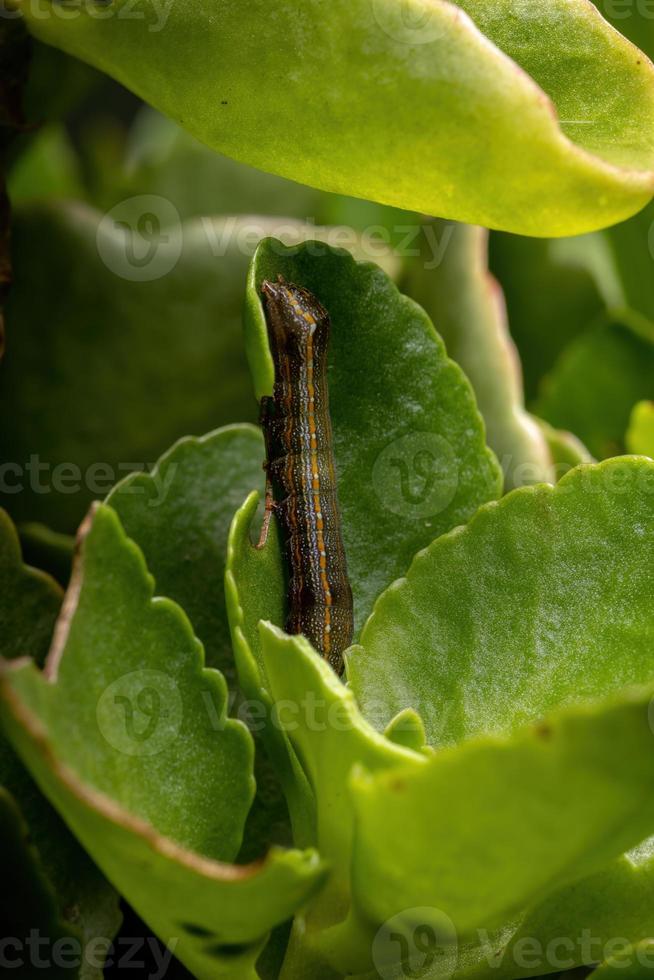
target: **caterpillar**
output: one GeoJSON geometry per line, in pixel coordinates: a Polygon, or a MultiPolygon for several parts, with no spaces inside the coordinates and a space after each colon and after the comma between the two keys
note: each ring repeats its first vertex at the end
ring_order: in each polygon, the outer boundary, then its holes
{"type": "Polygon", "coordinates": [[[337,493],[327,378],[327,357],[330,329],[330,315],[307,289],[287,282],[280,276],[277,282],[263,281],[261,289],[275,376],[273,395],[262,398],[260,417],[266,448],[266,516],[260,544],[265,542],[269,520],[273,510],[280,522],[288,571],[288,615],[285,628],[288,633],[304,635],[340,676],[344,669],[342,653],[351,643],[353,631],[353,598],[348,576],[337,493]]]}

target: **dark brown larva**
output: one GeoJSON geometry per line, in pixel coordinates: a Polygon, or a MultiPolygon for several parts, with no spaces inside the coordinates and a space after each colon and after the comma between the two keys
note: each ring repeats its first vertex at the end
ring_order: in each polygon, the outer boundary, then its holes
{"type": "Polygon", "coordinates": [[[348,579],[337,495],[327,383],[327,354],[330,324],[327,312],[308,290],[285,282],[280,276],[279,282],[263,281],[262,292],[275,373],[274,394],[261,400],[261,421],[266,441],[267,517],[273,508],[282,528],[289,571],[287,632],[304,634],[339,675],[343,672],[343,651],[351,644],[353,628],[352,593],[348,579]]]}

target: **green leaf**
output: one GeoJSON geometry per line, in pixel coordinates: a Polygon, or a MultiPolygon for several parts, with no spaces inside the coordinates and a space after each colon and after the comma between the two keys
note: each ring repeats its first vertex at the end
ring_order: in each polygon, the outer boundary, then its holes
{"type": "Polygon", "coordinates": [[[499,495],[501,475],[494,456],[485,446],[483,428],[469,383],[458,366],[447,357],[444,347],[424,311],[399,292],[382,270],[370,264],[357,264],[349,254],[314,242],[290,250],[272,239],[260,244],[250,270],[246,312],[246,345],[257,397],[272,393],[273,370],[259,288],[264,278],[276,279],[279,274],[313,292],[329,312],[332,325],[329,356],[330,411],[334,433],[334,447],[345,548],[354,595],[356,626],[362,625],[380,591],[405,570],[416,551],[438,535],[468,519],[480,504],[499,495]]]}
{"type": "Polygon", "coordinates": [[[48,16],[17,0],[34,35],[106,71],[217,150],[256,166],[311,185],[427,213],[538,235],[573,234],[617,221],[640,209],[654,192],[654,153],[649,136],[654,120],[654,68],[582,0],[539,0],[526,11],[520,0],[469,0],[459,5],[411,0],[407,19],[395,0],[352,0],[329,5],[286,0],[271,11],[269,3],[232,0],[216,10],[194,0],[164,6],[138,0],[131,17],[121,16],[121,6],[100,20],[84,6],[70,19],[48,16]],[[263,69],[268,83],[260,84],[263,69]]]}
{"type": "Polygon", "coordinates": [[[448,745],[479,734],[508,733],[562,705],[607,694],[629,684],[653,680],[654,625],[649,611],[654,590],[654,566],[652,562],[654,462],[628,457],[573,470],[554,487],[523,488],[480,510],[467,526],[441,538],[416,557],[406,576],[382,594],[361,636],[361,646],[349,654],[348,676],[363,713],[382,729],[400,709],[412,707],[422,716],[430,745],[448,745]]]}
{"type": "MultiPolygon", "coordinates": [[[[142,548],[149,570],[154,574],[159,592],[178,603],[190,617],[195,633],[204,645],[208,665],[219,667],[233,692],[237,687],[224,595],[224,582],[227,541],[232,517],[251,487],[263,483],[263,440],[260,431],[248,425],[224,428],[199,439],[183,439],[158,462],[151,474],[132,475],[115,488],[106,501],[117,511],[126,533],[142,548]]],[[[259,738],[255,733],[257,783],[259,791],[245,831],[243,853],[254,860],[272,843],[289,843],[286,807],[276,772],[265,762],[259,738]]],[[[285,790],[295,799],[303,782],[301,774],[293,774],[285,790]]],[[[235,703],[234,710],[247,719],[248,702],[235,703]]],[[[256,689],[247,693],[252,700],[260,698],[256,689]]],[[[255,730],[261,725],[260,717],[252,718],[255,730]]]]}
{"type": "MultiPolygon", "coordinates": [[[[99,938],[110,940],[119,928],[118,896],[99,872],[39,791],[4,737],[0,741],[0,781],[5,832],[1,837],[6,874],[14,881],[10,899],[1,911],[3,936],[15,936],[19,942],[27,941],[31,929],[40,927],[42,914],[56,915],[58,925],[55,933],[44,929],[44,934],[54,939],[69,936],[76,942],[81,959],[80,939],[84,945],[99,938]],[[24,839],[28,831],[33,853],[26,849],[24,839]],[[16,896],[23,896],[24,906],[15,907],[16,896]],[[15,862],[15,871],[8,871],[8,862],[15,862]],[[24,920],[21,932],[16,924],[22,916],[24,920]]],[[[0,655],[9,661],[21,656],[32,656],[39,664],[44,661],[61,604],[62,592],[49,577],[22,564],[17,535],[7,516],[0,510],[0,619],[3,625],[0,655]]],[[[85,980],[100,980],[99,954],[93,957],[97,967],[84,963],[81,975],[85,980]]]]}
{"type": "Polygon", "coordinates": [[[410,707],[400,712],[393,718],[384,731],[385,737],[396,744],[418,751],[425,749],[426,745],[426,735],[423,721],[419,714],[410,707]]]}
{"type": "Polygon", "coordinates": [[[569,345],[544,383],[535,411],[555,427],[568,429],[581,439],[595,457],[604,458],[624,452],[624,439],[632,408],[636,402],[651,397],[654,390],[654,342],[641,337],[628,327],[618,322],[607,322],[585,333],[569,345]]]}
{"type": "MultiPolygon", "coordinates": [[[[494,267],[499,273],[507,292],[512,326],[525,364],[528,395],[533,398],[537,393],[536,383],[569,341],[597,319],[598,313],[608,311],[609,317],[629,325],[648,340],[654,340],[654,296],[652,270],[654,208],[651,204],[630,220],[621,222],[603,232],[560,241],[540,242],[494,235],[494,267]]],[[[625,3],[601,2],[595,3],[603,16],[642,49],[651,60],[654,56],[654,34],[648,2],[625,3]]]]}
{"type": "Polygon", "coordinates": [[[654,824],[654,776],[651,765],[650,686],[614,699],[560,712],[534,728],[520,731],[508,739],[476,739],[456,748],[441,750],[421,766],[371,775],[362,767],[351,779],[356,813],[352,876],[354,900],[352,918],[367,919],[372,936],[377,926],[398,915],[408,929],[417,912],[434,925],[446,916],[455,937],[464,940],[474,929],[500,924],[532,901],[595,870],[652,831],[654,824]]]}
{"type": "Polygon", "coordinates": [[[347,783],[353,765],[363,763],[371,772],[408,764],[421,765],[424,757],[381,736],[366,722],[358,711],[354,697],[303,637],[289,636],[270,624],[262,623],[260,627],[262,653],[266,676],[274,703],[277,724],[286,732],[300,760],[315,794],[317,815],[316,838],[320,853],[331,862],[332,874],[327,886],[311,910],[310,922],[313,928],[330,925],[342,918],[347,909],[349,890],[349,875],[352,850],[353,814],[347,783]]]}
{"type": "Polygon", "coordinates": [[[226,719],[226,686],[220,673],[202,667],[203,651],[181,609],[168,599],[152,598],[153,584],[139,550],[125,535],[112,508],[99,507],[85,530],[80,559],[43,677],[30,661],[8,666],[3,679],[4,717],[11,740],[42,788],[101,867],[138,912],[166,943],[177,939],[176,953],[200,980],[218,975],[255,978],[254,963],[271,927],[287,919],[322,882],[322,870],[314,852],[273,851],[264,863],[241,868],[223,864],[237,853],[253,791],[251,739],[242,723],[226,719]]]}
{"type": "Polygon", "coordinates": [[[286,580],[279,529],[276,521],[271,521],[267,545],[263,548],[255,547],[252,537],[253,523],[260,514],[259,493],[254,490],[234,516],[228,540],[225,586],[227,608],[235,656],[241,685],[251,698],[266,690],[265,671],[258,626],[262,619],[281,624],[285,617],[285,590],[286,580]]]}
{"type": "Polygon", "coordinates": [[[152,598],[154,583],[148,573],[141,553],[125,535],[113,510],[100,506],[84,539],[81,559],[68,592],[67,603],[42,677],[32,664],[19,663],[10,674],[11,686],[46,725],[59,754],[74,762],[77,775],[186,847],[198,849],[219,860],[230,859],[238,852],[243,821],[252,799],[251,740],[240,722],[225,720],[226,686],[221,674],[203,667],[203,650],[182,610],[168,599],[152,598]],[[229,799],[224,799],[224,784],[230,785],[229,799]],[[65,706],[75,704],[74,720],[65,706]],[[192,822],[181,814],[194,813],[192,822]],[[171,779],[177,790],[171,794],[171,779]]]}
{"type": "MultiPolygon", "coordinates": [[[[409,968],[423,968],[425,980],[446,980],[455,968],[451,980],[514,980],[518,977],[533,977],[578,966],[592,966],[626,943],[635,942],[642,936],[651,934],[653,920],[651,911],[654,888],[654,868],[651,858],[631,852],[600,872],[557,891],[509,924],[497,930],[478,929],[472,942],[459,941],[457,951],[443,949],[442,958],[429,970],[429,951],[424,944],[426,922],[416,921],[414,935],[408,934],[409,959],[403,965],[406,977],[409,968]]],[[[375,971],[356,976],[356,980],[378,980],[379,973],[375,971]]],[[[380,935],[388,939],[390,928],[384,926],[380,935]]],[[[402,976],[401,967],[397,968],[388,975],[402,976]]]]}
{"type": "MultiPolygon", "coordinates": [[[[494,849],[514,847],[511,860],[520,863],[528,836],[537,847],[555,847],[548,839],[553,823],[558,823],[561,849],[580,850],[569,876],[580,877],[605,861],[603,853],[618,854],[624,845],[614,827],[596,851],[585,834],[590,825],[584,817],[567,823],[560,810],[573,805],[592,810],[599,794],[585,796],[582,786],[572,803],[567,797],[579,771],[587,779],[599,779],[613,806],[632,806],[631,841],[646,833],[653,817],[650,800],[646,829],[632,829],[643,817],[641,789],[652,784],[648,761],[651,733],[648,726],[647,699],[625,695],[623,706],[589,709],[515,736],[512,742],[485,740],[433,756],[430,763],[409,752],[410,773],[426,772],[439,759],[449,775],[441,777],[448,788],[428,798],[428,813],[418,828],[424,810],[409,803],[403,814],[404,824],[391,847],[384,837],[385,857],[378,855],[382,890],[403,881],[406,855],[395,861],[397,849],[414,850],[415,861],[427,864],[423,879],[412,863],[406,887],[418,879],[436,888],[444,877],[428,865],[433,851],[441,864],[468,862],[461,876],[452,869],[451,888],[466,909],[474,907],[476,889],[487,899],[494,885],[482,886],[489,860],[495,861],[494,849]],[[640,757],[631,774],[631,804],[624,803],[624,793],[613,780],[615,770],[620,771],[622,749],[633,759],[633,752],[625,745],[615,748],[605,765],[603,739],[595,750],[598,725],[610,744],[617,731],[640,742],[640,757]],[[545,830],[541,819],[525,820],[525,800],[530,810],[538,778],[536,765],[555,798],[547,809],[549,825],[545,830]],[[431,828],[449,820],[452,772],[462,775],[455,794],[465,799],[448,824],[448,832],[435,836],[431,828]],[[560,731],[565,730],[566,751],[575,776],[564,776],[560,758],[551,758],[560,731]],[[470,798],[478,786],[489,786],[496,795],[488,806],[470,798]],[[498,827],[477,836],[477,820],[492,820],[497,812],[498,827]],[[531,780],[524,792],[514,789],[519,780],[531,780]],[[508,812],[512,823],[500,830],[508,812]],[[471,840],[465,846],[461,838],[469,833],[471,840]],[[586,758],[573,760],[577,751],[586,758]]],[[[382,771],[391,768],[387,782],[405,777],[386,741],[374,736],[357,711],[351,697],[305,641],[264,626],[262,637],[267,676],[277,704],[279,724],[284,725],[306,768],[317,795],[322,850],[334,849],[332,887],[323,892],[297,931],[285,965],[284,978],[331,975],[323,960],[326,954],[336,959],[340,969],[361,969],[376,928],[357,920],[328,929],[344,906],[351,853],[357,868],[359,839],[351,840],[352,803],[346,790],[349,772],[362,760],[382,771]],[[340,900],[336,885],[342,875],[340,900]]],[[[541,895],[557,886],[551,882],[534,886],[534,878],[545,876],[552,863],[536,861],[531,881],[538,900],[533,910],[497,933],[480,932],[470,947],[462,946],[456,977],[479,980],[488,976],[489,965],[504,980],[541,971],[521,969],[526,937],[532,937],[545,950],[550,942],[561,936],[583,937],[584,928],[607,941],[617,927],[629,936],[637,936],[647,919],[652,883],[648,863],[637,872],[631,861],[622,858],[608,869],[543,901],[541,895]]],[[[513,869],[504,878],[499,863],[496,872],[506,889],[511,889],[513,869]]],[[[359,880],[362,892],[377,892],[376,870],[366,879],[374,883],[372,889],[359,880]]],[[[385,803],[373,812],[383,824],[386,812],[385,803]]],[[[474,927],[485,928],[480,917],[474,927]]]]}
{"type": "Polygon", "coordinates": [[[179,604],[188,616],[205,650],[207,665],[219,668],[229,681],[233,681],[233,657],[226,615],[223,588],[227,540],[232,517],[252,487],[262,486],[264,449],[261,432],[251,425],[235,425],[212,432],[201,438],[183,438],[160,459],[149,474],[131,474],[111,491],[106,501],[116,512],[126,533],[142,550],[148,568],[155,578],[158,592],[179,604]]]}
{"type": "Polygon", "coordinates": [[[542,242],[502,235],[493,237],[493,260],[507,292],[511,323],[526,369],[528,393],[537,397],[533,409],[557,426],[572,429],[597,457],[604,458],[624,451],[626,426],[634,401],[651,395],[652,352],[654,348],[654,293],[651,288],[652,242],[650,233],[654,212],[651,207],[629,221],[603,232],[571,239],[542,242]]]}
{"type": "Polygon", "coordinates": [[[627,447],[629,452],[640,455],[646,455],[654,458],[654,401],[642,401],[635,405],[632,411],[626,438],[627,447]]]}
{"type": "MultiPolygon", "coordinates": [[[[486,966],[491,965],[498,980],[512,980],[517,976],[539,976],[543,971],[593,965],[609,955],[616,944],[616,937],[624,937],[629,942],[634,942],[644,935],[650,935],[653,927],[652,900],[654,893],[654,865],[650,855],[645,858],[633,852],[615,861],[605,870],[554,893],[526,914],[507,939],[505,930],[501,940],[487,934],[480,936],[486,945],[486,966]]],[[[486,975],[482,968],[461,971],[466,980],[482,980],[486,975]]]]}
{"type": "Polygon", "coordinates": [[[488,232],[483,228],[432,221],[430,228],[433,235],[420,235],[421,253],[409,265],[401,287],[424,307],[443,338],[450,356],[462,367],[473,386],[479,407],[485,421],[489,445],[497,455],[504,471],[506,489],[553,479],[552,461],[547,443],[537,424],[525,411],[519,357],[509,335],[502,292],[497,282],[488,272],[487,248],[488,232]],[[437,263],[430,251],[433,240],[440,241],[442,259],[437,263]]]}
{"type": "Polygon", "coordinates": [[[257,706],[267,752],[282,783],[289,808],[296,843],[304,846],[315,841],[315,799],[305,773],[283,729],[275,722],[272,696],[266,677],[258,630],[260,620],[269,618],[280,624],[284,618],[285,573],[282,565],[280,544],[276,522],[271,522],[268,545],[264,550],[253,547],[250,537],[250,528],[258,511],[259,495],[254,491],[234,517],[228,541],[225,593],[235,661],[241,688],[249,702],[257,706]]]}

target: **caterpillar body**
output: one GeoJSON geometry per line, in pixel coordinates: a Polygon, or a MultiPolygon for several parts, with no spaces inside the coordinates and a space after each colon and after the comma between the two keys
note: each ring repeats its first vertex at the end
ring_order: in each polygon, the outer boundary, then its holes
{"type": "Polygon", "coordinates": [[[327,378],[327,357],[330,328],[329,314],[308,290],[280,279],[276,282],[264,281],[261,288],[275,375],[273,394],[261,400],[261,422],[265,438],[267,487],[265,528],[273,509],[281,527],[289,576],[287,632],[304,634],[340,676],[343,670],[343,651],[351,644],[353,629],[353,601],[347,570],[337,492],[327,378]]]}

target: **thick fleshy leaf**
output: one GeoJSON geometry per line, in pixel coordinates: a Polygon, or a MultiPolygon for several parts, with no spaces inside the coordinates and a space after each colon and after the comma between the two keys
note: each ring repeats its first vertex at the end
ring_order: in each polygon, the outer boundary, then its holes
{"type": "Polygon", "coordinates": [[[438,927],[444,918],[451,926],[453,938],[467,939],[477,929],[503,922],[530,902],[595,870],[652,831],[654,824],[654,772],[651,765],[652,733],[649,714],[652,686],[592,705],[581,706],[558,713],[532,729],[522,730],[508,739],[478,739],[437,753],[422,766],[371,775],[362,768],[352,779],[356,818],[353,852],[353,921],[367,919],[372,937],[380,925],[397,916],[408,932],[420,913],[428,925],[438,927]]]}
{"type": "MultiPolygon", "coordinates": [[[[629,856],[619,858],[603,871],[558,890],[509,925],[496,930],[477,929],[471,942],[459,941],[456,950],[434,948],[434,934],[427,931],[429,924],[418,916],[404,946],[408,954],[402,965],[406,976],[409,969],[421,970],[425,980],[511,980],[521,977],[536,977],[584,966],[593,966],[622,946],[652,933],[652,897],[654,890],[654,868],[650,857],[643,858],[632,852],[629,856]]],[[[383,926],[375,943],[378,951],[385,950],[378,937],[388,941],[391,928],[383,926]]],[[[356,976],[356,980],[379,980],[379,971],[373,970],[356,976]]],[[[388,976],[403,976],[398,963],[393,972],[388,969],[388,976]]],[[[385,947],[399,949],[398,936],[385,947]]],[[[566,972],[565,980],[573,980],[566,972]]]]}
{"type": "MultiPolygon", "coordinates": [[[[651,495],[654,467],[642,460],[624,460],[580,469],[563,480],[556,490],[546,488],[518,491],[499,504],[482,509],[467,528],[441,539],[416,560],[406,580],[384,594],[361,638],[369,631],[377,644],[351,656],[350,675],[354,689],[373,714],[382,706],[381,723],[404,703],[393,694],[395,658],[412,649],[403,674],[413,674],[415,686],[405,697],[419,710],[433,704],[433,714],[424,716],[432,742],[450,742],[477,732],[508,731],[566,701],[601,696],[632,681],[651,680],[654,673],[647,613],[654,587],[651,578],[651,495]],[[459,652],[472,644],[473,648],[492,650],[493,671],[484,670],[483,659],[462,660],[459,652]],[[419,626],[410,627],[408,620],[420,604],[428,565],[429,594],[419,626]],[[373,679],[371,668],[384,643],[393,656],[376,664],[378,674],[387,672],[383,684],[373,679]],[[424,685],[410,665],[414,654],[426,676],[424,685]],[[528,565],[534,578],[523,587],[522,580],[528,565]],[[448,686],[448,675],[469,680],[448,686]],[[422,644],[426,623],[435,625],[422,644]],[[610,598],[605,590],[609,579],[615,594],[610,598]],[[625,565],[634,556],[636,563],[630,572],[625,565]],[[449,603],[438,599],[451,589],[449,603]],[[444,562],[432,561],[439,551],[444,562]],[[489,575],[477,570],[488,564],[489,575]],[[532,611],[525,624],[524,609],[532,611]],[[400,638],[405,628],[407,647],[400,638]],[[616,665],[615,648],[622,652],[616,665]],[[510,634],[518,637],[514,649],[510,634]]],[[[566,937],[576,908],[581,929],[600,921],[592,883],[542,905],[525,918],[520,929],[490,938],[491,949],[505,949],[506,977],[540,973],[542,969],[516,971],[514,957],[519,939],[566,937]],[[554,913],[567,909],[571,919],[564,924],[554,913]]],[[[452,841],[446,830],[436,833],[430,812],[424,819],[431,838],[452,841]]],[[[625,882],[621,907],[637,908],[630,882],[625,882]]],[[[622,882],[609,871],[602,887],[618,895],[622,882]]],[[[534,799],[516,780],[507,798],[534,799]]],[[[468,801],[469,813],[497,812],[497,807],[468,801]]],[[[611,904],[607,905],[601,935],[611,936],[611,904]]],[[[405,813],[401,838],[407,841],[419,835],[409,831],[405,813]]],[[[484,963],[461,976],[485,977],[484,963]]],[[[448,910],[435,899],[428,903],[414,898],[408,907],[428,904],[448,910]]],[[[430,868],[425,874],[440,882],[443,871],[430,868]]],[[[638,918],[632,915],[630,936],[638,935],[638,918]]],[[[377,885],[368,874],[367,891],[377,895],[377,885]]],[[[407,807],[408,813],[423,813],[414,799],[407,807]]],[[[467,785],[478,787],[482,781],[469,774],[467,785]]],[[[410,882],[416,874],[403,865],[403,873],[410,882]]],[[[386,801],[376,800],[381,813],[387,814],[386,801]]],[[[490,772],[498,779],[498,767],[487,761],[490,772]]],[[[450,813],[451,780],[445,812],[450,813]]],[[[565,787],[575,782],[561,777],[565,787]]],[[[526,822],[521,804],[520,822],[526,822]]]]}
{"type": "MultiPolygon", "coordinates": [[[[434,893],[441,886],[463,911],[455,927],[462,944],[456,978],[487,980],[489,965],[502,980],[539,973],[521,968],[526,936],[546,947],[558,937],[581,934],[585,927],[607,941],[618,926],[630,937],[637,937],[648,920],[647,896],[653,888],[647,859],[637,872],[626,858],[578,885],[560,890],[547,902],[540,897],[557,886],[557,871],[549,861],[531,861],[520,847],[556,850],[560,881],[580,877],[647,833],[652,820],[651,733],[648,723],[649,696],[624,696],[624,704],[581,710],[513,737],[513,741],[485,740],[427,758],[409,752],[409,782],[439,765],[444,789],[432,794],[433,785],[419,805],[410,800],[391,847],[383,833],[375,869],[355,877],[355,913],[345,925],[329,927],[343,907],[350,856],[358,868],[358,835],[367,824],[359,823],[352,851],[352,803],[345,788],[349,771],[362,761],[382,773],[391,768],[383,787],[405,783],[400,758],[363,722],[350,696],[304,641],[263,626],[262,646],[268,680],[278,705],[278,716],[305,765],[317,795],[322,849],[335,849],[332,888],[324,891],[292,941],[283,977],[332,976],[324,957],[331,958],[341,970],[363,970],[377,927],[384,921],[375,914],[366,926],[365,911],[376,896],[420,882],[434,892],[391,911],[385,935],[398,924],[394,913],[406,912],[412,928],[424,921],[414,916],[449,910],[434,893]],[[517,923],[489,933],[494,903],[505,904],[497,914],[501,920],[536,899],[536,906],[517,923]],[[605,756],[604,737],[611,744],[617,732],[638,744],[638,761],[625,743],[605,756]],[[620,786],[621,751],[629,752],[633,770],[623,774],[631,789],[630,804],[620,786]],[[630,806],[629,826],[616,832],[609,809],[630,806]],[[525,800],[531,805],[539,791],[546,819],[525,820],[525,800]],[[477,836],[478,814],[498,826],[477,836]],[[580,773],[587,782],[572,796],[569,791],[580,773]],[[453,785],[462,801],[460,812],[450,800],[453,785]],[[472,916],[481,932],[465,937],[472,916]],[[576,819],[565,820],[566,807],[577,807],[576,819]],[[592,829],[607,821],[594,842],[592,829]],[[521,779],[529,783],[522,792],[514,789],[521,779]],[[603,804],[597,816],[592,811],[600,798],[603,804]],[[490,868],[494,881],[482,885],[490,868]],[[433,832],[441,823],[447,823],[446,832],[433,832]],[[512,863],[505,877],[501,862],[512,863]],[[557,845],[550,839],[556,824],[557,845]],[[342,876],[342,896],[335,888],[342,876]],[[415,866],[425,864],[424,876],[415,866]],[[442,873],[451,859],[450,872],[442,873]]],[[[378,824],[401,807],[396,801],[370,808],[378,824]]],[[[434,978],[453,975],[436,969],[423,975],[434,978]]],[[[373,847],[377,830],[369,830],[373,847]]]]}
{"type": "Polygon", "coordinates": [[[635,405],[631,415],[629,426],[626,436],[626,442],[628,451],[635,454],[648,456],[654,459],[654,401],[643,401],[635,405]]]}
{"type": "Polygon", "coordinates": [[[626,685],[654,681],[654,625],[650,612],[654,588],[654,510],[654,463],[640,458],[621,458],[595,466],[579,466],[553,487],[524,488],[480,510],[466,527],[439,539],[416,557],[405,578],[391,586],[381,597],[361,635],[361,646],[349,654],[348,679],[365,715],[383,728],[398,711],[410,707],[421,713],[430,745],[448,745],[478,734],[510,732],[565,703],[604,696],[626,685]]]}
{"type": "MultiPolygon", "coordinates": [[[[224,595],[224,578],[228,535],[232,518],[250,488],[263,483],[263,440],[260,432],[252,426],[231,426],[198,439],[183,439],[158,462],[152,473],[130,476],[113,490],[107,501],[117,512],[128,535],[138,544],[157,583],[157,591],[178,603],[189,616],[195,633],[204,645],[208,664],[220,668],[235,694],[237,687],[224,595]]],[[[266,762],[257,732],[262,719],[254,718],[256,756],[255,771],[259,791],[246,826],[241,856],[259,857],[271,843],[288,843],[287,812],[277,775],[266,762]]],[[[294,799],[301,790],[302,777],[298,772],[285,787],[294,799]]],[[[232,709],[247,720],[248,704],[235,702],[232,709]]],[[[258,690],[245,692],[249,699],[258,698],[258,690]]]]}
{"type": "Polygon", "coordinates": [[[71,763],[79,777],[131,809],[134,815],[150,822],[184,846],[197,849],[216,859],[230,859],[238,851],[243,821],[252,799],[251,742],[242,724],[224,719],[226,692],[224,680],[216,671],[203,669],[203,651],[181,609],[168,599],[152,598],[154,584],[146,569],[142,554],[125,535],[113,510],[100,507],[84,533],[81,555],[47,661],[43,677],[31,662],[20,661],[10,666],[7,681],[49,730],[59,756],[71,763]],[[224,798],[224,785],[230,786],[229,800],[224,798]],[[74,718],[65,708],[74,703],[74,718]],[[215,709],[213,728],[209,708],[215,709]],[[169,792],[172,779],[177,792],[169,792]]]}
{"type": "MultiPolygon", "coordinates": [[[[57,932],[45,931],[52,938],[70,936],[76,944],[79,961],[83,959],[83,947],[90,941],[111,940],[119,926],[118,896],[89,859],[35,785],[6,739],[0,740],[0,777],[4,831],[2,842],[4,863],[15,862],[14,870],[5,872],[14,885],[1,912],[1,927],[3,936],[14,936],[19,943],[27,942],[31,929],[41,927],[43,910],[57,918],[57,932]],[[24,839],[28,832],[33,854],[28,853],[24,839]],[[18,921],[22,919],[23,931],[16,931],[18,921]],[[23,899],[15,905],[16,896],[23,899]]],[[[0,656],[8,660],[30,655],[40,664],[45,658],[62,601],[62,592],[49,577],[22,564],[17,535],[7,516],[0,510],[0,621],[2,625],[0,656]]],[[[94,957],[95,966],[85,963],[81,975],[85,980],[100,980],[101,957],[94,957]]]]}
{"type": "Polygon", "coordinates": [[[80,204],[52,204],[21,209],[14,223],[13,249],[16,278],[7,312],[7,350],[0,372],[0,411],[5,472],[2,502],[18,522],[39,520],[58,531],[75,531],[93,497],[104,496],[121,477],[148,466],[180,436],[205,433],[219,424],[255,420],[257,412],[248,377],[242,338],[243,294],[249,259],[260,238],[275,232],[290,243],[335,232],[286,219],[240,218],[179,223],[174,206],[159,196],[143,198],[105,216],[80,204]]]}
{"type": "Polygon", "coordinates": [[[628,216],[644,205],[654,191],[654,152],[648,135],[654,118],[654,68],[582,0],[532,3],[528,12],[519,0],[453,3],[412,0],[408,12],[393,0],[341,0],[325,10],[319,0],[276,3],[232,1],[215,10],[193,0],[168,5],[139,0],[131,16],[98,17],[84,6],[70,19],[41,15],[33,4],[17,2],[34,34],[108,72],[211,146],[248,163],[315,186],[420,211],[531,234],[554,235],[586,231],[628,216]],[[263,67],[268,84],[259,84],[263,67]],[[287,84],[291,64],[294,84],[287,84]]]}
{"type": "Polygon", "coordinates": [[[155,577],[158,593],[172,599],[182,607],[192,623],[195,635],[203,642],[208,666],[219,668],[229,680],[233,680],[233,659],[224,603],[223,588],[227,539],[233,516],[252,487],[262,486],[264,449],[260,431],[252,425],[236,425],[220,429],[201,438],[183,438],[161,458],[151,472],[129,476],[111,491],[106,501],[118,514],[125,532],[142,550],[149,570],[155,577]]]}
{"type": "Polygon", "coordinates": [[[571,969],[581,965],[591,966],[603,960],[615,948],[616,937],[624,937],[627,942],[635,942],[644,935],[650,935],[654,926],[652,899],[654,895],[654,865],[650,856],[645,859],[630,855],[618,859],[605,870],[556,892],[527,913],[516,928],[502,931],[501,937],[482,933],[479,937],[485,946],[485,953],[478,964],[461,971],[462,980],[486,980],[489,965],[499,980],[539,975],[545,971],[571,969]]]}
{"type": "Polygon", "coordinates": [[[594,456],[601,459],[624,452],[625,435],[633,406],[640,400],[651,398],[654,393],[654,341],[640,336],[627,326],[617,322],[608,322],[586,332],[568,346],[543,384],[541,395],[534,410],[555,427],[569,429],[580,438],[594,456]]]}
{"type": "Polygon", "coordinates": [[[272,695],[266,676],[258,629],[260,620],[268,619],[281,624],[285,617],[285,578],[276,522],[271,523],[268,545],[265,549],[256,549],[251,541],[251,525],[258,513],[259,493],[253,492],[235,516],[229,535],[225,581],[226,604],[240,686],[249,702],[256,705],[262,727],[262,738],[285,791],[296,842],[305,845],[315,840],[315,799],[305,773],[283,729],[275,722],[272,695]]]}
{"type": "Polygon", "coordinates": [[[316,295],[330,314],[329,385],[338,491],[349,574],[353,586],[356,627],[362,624],[379,592],[405,570],[416,551],[438,535],[467,520],[480,504],[499,495],[501,476],[495,457],[485,446],[483,425],[477,411],[471,387],[460,368],[446,356],[444,346],[423,310],[399,292],[383,271],[369,263],[358,264],[348,253],[313,242],[292,250],[271,239],[260,244],[250,270],[246,315],[246,345],[257,397],[272,393],[274,375],[260,293],[261,281],[283,275],[286,280],[304,286],[316,295]]]}
{"type": "Polygon", "coordinates": [[[505,489],[554,479],[552,461],[547,442],[536,422],[525,411],[519,357],[509,334],[503,297],[498,283],[488,272],[487,246],[488,232],[480,227],[434,222],[430,225],[433,235],[420,235],[420,255],[411,262],[402,281],[402,288],[424,307],[445,342],[449,355],[462,367],[473,386],[479,407],[486,424],[488,443],[497,455],[505,475],[505,489]],[[440,241],[441,258],[438,263],[430,253],[433,241],[440,241]]]}
{"type": "MultiPolygon", "coordinates": [[[[332,871],[328,884],[309,911],[308,925],[311,932],[322,930],[342,919],[348,907],[350,886],[349,877],[352,854],[353,810],[348,788],[348,778],[353,766],[361,762],[372,772],[409,765],[418,766],[424,763],[424,756],[389,740],[376,732],[361,716],[352,695],[303,637],[289,636],[270,624],[260,625],[262,654],[267,682],[273,698],[277,723],[287,734],[302,764],[316,797],[316,840],[320,852],[330,863],[332,871]]],[[[304,944],[310,947],[316,938],[309,936],[304,944]]]]}
{"type": "Polygon", "coordinates": [[[274,851],[264,864],[241,867],[220,863],[236,854],[253,791],[251,739],[241,723],[226,719],[226,688],[221,674],[202,667],[203,651],[181,609],[168,599],[152,598],[153,585],[139,549],[126,537],[112,508],[98,508],[82,537],[80,557],[43,677],[30,661],[7,666],[3,677],[4,717],[11,740],[39,784],[104,871],[164,941],[178,940],[176,953],[200,979],[219,975],[254,978],[254,964],[269,929],[290,916],[320,884],[321,868],[314,853],[274,851]]]}

